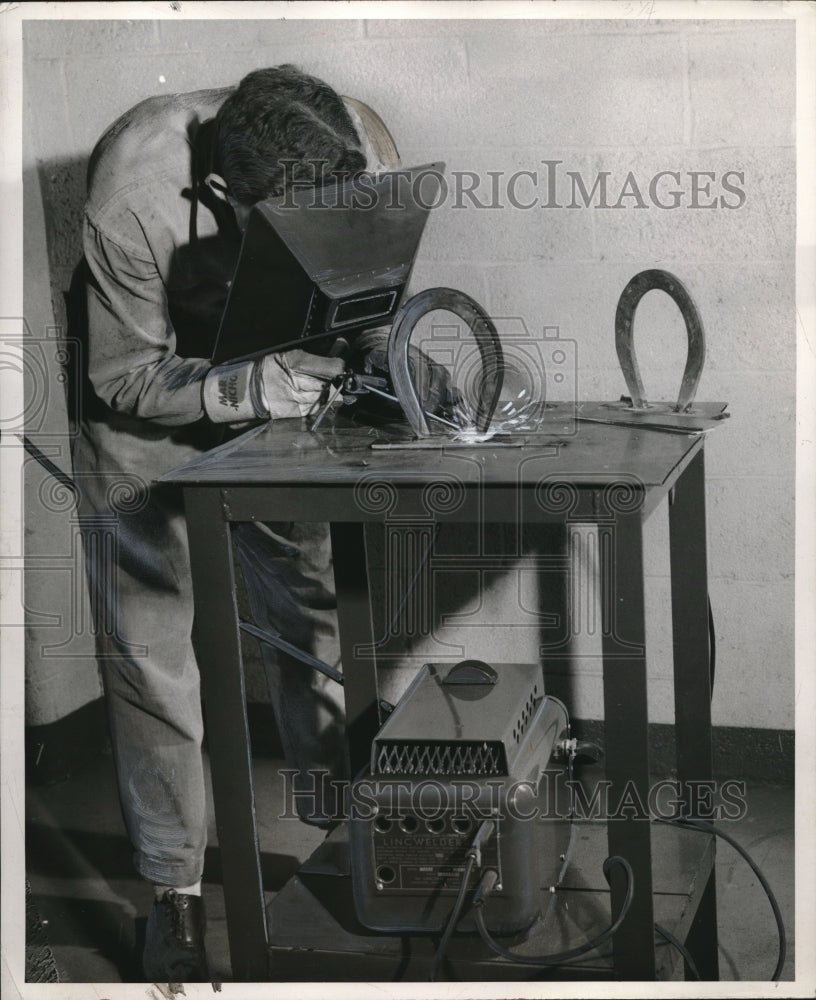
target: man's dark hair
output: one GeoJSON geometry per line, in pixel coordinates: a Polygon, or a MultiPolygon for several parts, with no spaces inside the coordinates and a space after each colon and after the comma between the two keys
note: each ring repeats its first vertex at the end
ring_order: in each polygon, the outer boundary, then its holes
{"type": "Polygon", "coordinates": [[[219,109],[215,121],[215,138],[218,166],[234,199],[245,206],[282,193],[294,182],[320,184],[346,178],[364,169],[366,163],[354,125],[340,96],[324,82],[302,72],[291,64],[258,70],[247,75],[219,109]]]}

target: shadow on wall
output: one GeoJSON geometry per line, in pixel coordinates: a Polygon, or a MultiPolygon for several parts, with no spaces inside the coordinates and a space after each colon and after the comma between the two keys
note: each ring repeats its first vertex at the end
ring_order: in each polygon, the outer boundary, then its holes
{"type": "MultiPolygon", "coordinates": [[[[68,426],[58,430],[75,432],[76,418],[98,412],[101,404],[90,388],[87,367],[87,314],[85,284],[87,272],[82,246],[82,223],[86,192],[87,157],[46,161],[38,164],[37,175],[42,199],[47,257],[48,283],[52,314],[60,337],[67,337],[74,343],[64,356],[68,358],[64,381],[68,426]]],[[[34,279],[38,285],[40,280],[37,274],[34,279]]],[[[37,288],[38,295],[45,290],[37,288]]]]}
{"type": "MultiPolygon", "coordinates": [[[[25,406],[18,429],[64,474],[71,475],[70,436],[80,412],[81,354],[67,334],[68,320],[65,297],[81,254],[81,221],[85,195],[86,157],[73,157],[30,163],[24,171],[24,311],[27,341],[23,349],[25,406]]],[[[92,631],[86,627],[89,613],[83,563],[77,545],[71,495],[60,484],[60,478],[37,457],[27,459],[22,483],[26,525],[24,595],[26,619],[26,723],[43,731],[65,717],[72,717],[101,695],[92,631]]],[[[48,736],[48,751],[59,744],[48,736]]]]}
{"type": "Polygon", "coordinates": [[[87,383],[87,327],[83,293],[77,284],[84,274],[82,243],[82,221],[86,192],[87,156],[39,161],[36,168],[25,171],[24,187],[27,203],[26,226],[38,225],[32,205],[38,188],[42,203],[41,233],[27,234],[25,281],[26,318],[35,340],[46,336],[48,327],[55,328],[57,343],[65,346],[65,337],[78,342],[79,351],[72,346],[67,352],[48,352],[44,360],[55,369],[47,372],[49,384],[62,383],[66,395],[64,416],[62,407],[56,409],[48,431],[58,437],[74,432],[76,417],[93,403],[82,390],[87,383]]]}
{"type": "Polygon", "coordinates": [[[574,704],[575,673],[569,669],[571,621],[566,570],[546,570],[546,565],[567,557],[567,536],[561,525],[527,525],[519,537],[514,525],[489,524],[485,525],[444,524],[432,543],[430,535],[403,522],[369,525],[366,536],[375,641],[381,696],[392,703],[399,699],[418,668],[425,662],[454,664],[460,658],[481,659],[491,663],[542,662],[546,692],[561,699],[568,707],[574,704]]]}
{"type": "Polygon", "coordinates": [[[82,258],[82,218],[86,194],[87,156],[39,161],[37,165],[37,173],[44,212],[45,230],[52,307],[56,324],[66,329],[66,316],[64,296],[69,290],[74,270],[82,258]]]}

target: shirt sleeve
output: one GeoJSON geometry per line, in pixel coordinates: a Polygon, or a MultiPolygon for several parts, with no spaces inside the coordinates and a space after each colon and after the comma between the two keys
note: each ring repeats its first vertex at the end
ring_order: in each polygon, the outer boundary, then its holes
{"type": "Polygon", "coordinates": [[[98,396],[114,410],[170,426],[194,423],[205,415],[202,399],[202,384],[212,366],[206,359],[185,359],[176,355],[176,336],[169,314],[164,283],[148,247],[135,247],[124,241],[114,241],[86,218],[83,233],[84,250],[91,274],[88,286],[88,368],[90,380],[98,396]]]}

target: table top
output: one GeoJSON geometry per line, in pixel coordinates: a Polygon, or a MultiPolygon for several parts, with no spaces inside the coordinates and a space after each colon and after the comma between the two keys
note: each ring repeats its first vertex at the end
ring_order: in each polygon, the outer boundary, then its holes
{"type": "Polygon", "coordinates": [[[556,405],[540,431],[508,438],[495,437],[482,443],[455,440],[447,435],[423,442],[411,441],[410,429],[404,423],[375,427],[340,417],[311,433],[305,420],[277,420],[255,428],[163,476],[161,481],[188,486],[350,487],[372,478],[405,486],[454,480],[466,487],[511,486],[515,488],[540,485],[543,479],[569,483],[580,489],[619,484],[643,490],[670,485],[702,445],[703,434],[674,432],[641,426],[623,426],[577,420],[575,404],[556,405]]]}

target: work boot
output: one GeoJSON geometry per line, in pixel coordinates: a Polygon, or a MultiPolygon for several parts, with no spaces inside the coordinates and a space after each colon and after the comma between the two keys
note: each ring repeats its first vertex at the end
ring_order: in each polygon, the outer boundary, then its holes
{"type": "Polygon", "coordinates": [[[143,959],[143,969],[148,982],[182,983],[187,982],[205,982],[210,980],[206,958],[204,943],[206,920],[203,901],[200,896],[181,894],[169,888],[160,899],[155,900],[148,918],[143,959]]]}

